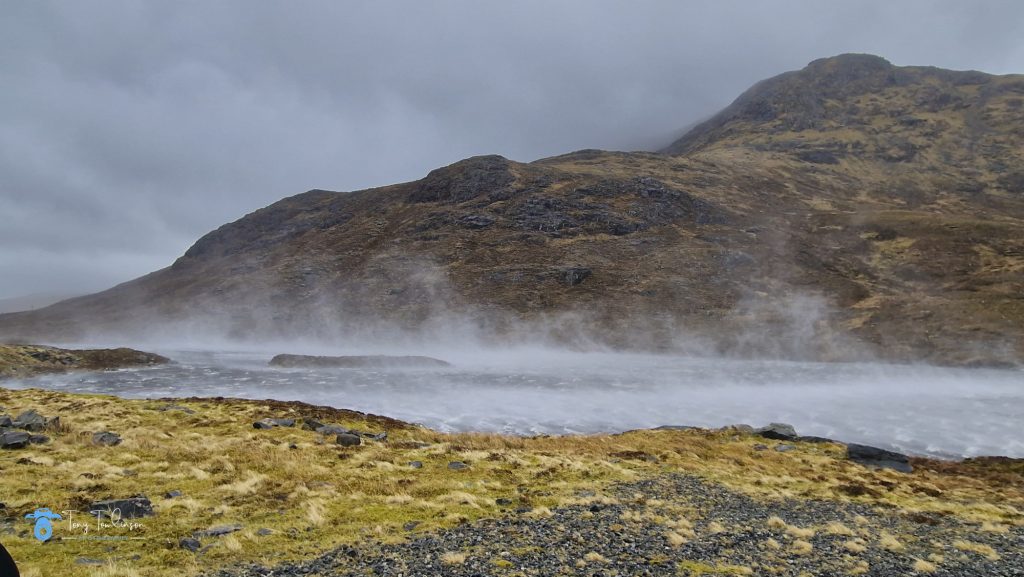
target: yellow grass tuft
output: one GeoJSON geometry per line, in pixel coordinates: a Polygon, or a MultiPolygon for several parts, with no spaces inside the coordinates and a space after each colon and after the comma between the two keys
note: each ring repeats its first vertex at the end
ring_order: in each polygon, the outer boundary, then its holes
{"type": "Polygon", "coordinates": [[[446,565],[461,565],[465,563],[467,559],[467,555],[459,552],[447,552],[440,556],[441,562],[446,565]]]}
{"type": "Polygon", "coordinates": [[[800,539],[796,539],[792,544],[790,549],[794,554],[801,555],[805,555],[811,553],[813,549],[813,545],[807,541],[800,539]]]}
{"type": "Polygon", "coordinates": [[[790,536],[797,539],[809,539],[815,535],[815,530],[808,528],[802,528],[790,525],[786,527],[785,533],[790,536]]]}
{"type": "Polygon", "coordinates": [[[1001,559],[1000,555],[991,547],[987,545],[979,543],[963,540],[958,540],[953,542],[954,547],[962,551],[975,553],[983,556],[992,561],[997,561],[1001,559]]]}
{"type": "Polygon", "coordinates": [[[678,533],[674,531],[669,531],[666,535],[667,540],[669,544],[673,547],[678,547],[686,543],[688,540],[678,533]]]}
{"type": "Polygon", "coordinates": [[[879,537],[879,545],[884,549],[893,552],[902,552],[906,547],[893,535],[887,532],[883,531],[879,537]]]}
{"type": "Polygon", "coordinates": [[[930,562],[920,559],[916,559],[912,567],[915,572],[926,573],[931,573],[937,571],[938,567],[934,564],[930,562]]]}
{"type": "Polygon", "coordinates": [[[591,563],[602,563],[607,564],[611,561],[599,553],[591,551],[584,555],[584,561],[591,563]]]}

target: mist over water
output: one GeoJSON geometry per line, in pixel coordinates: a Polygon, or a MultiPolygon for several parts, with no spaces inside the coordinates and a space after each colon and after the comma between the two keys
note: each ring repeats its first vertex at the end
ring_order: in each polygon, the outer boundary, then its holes
{"type": "Polygon", "coordinates": [[[449,369],[279,369],[267,367],[271,352],[159,351],[175,360],[176,364],[154,368],[40,377],[5,384],[15,388],[36,387],[73,392],[111,394],[131,398],[218,396],[258,399],[296,400],[385,415],[445,431],[487,431],[526,435],[612,432],[669,425],[716,427],[745,422],[758,427],[772,421],[793,423],[799,433],[941,457],[996,455],[1024,457],[1024,436],[1019,427],[1024,410],[1024,371],[851,363],[824,363],[687,358],[637,354],[581,353],[526,348],[506,350],[470,349],[434,355],[453,363],[449,369]]]}

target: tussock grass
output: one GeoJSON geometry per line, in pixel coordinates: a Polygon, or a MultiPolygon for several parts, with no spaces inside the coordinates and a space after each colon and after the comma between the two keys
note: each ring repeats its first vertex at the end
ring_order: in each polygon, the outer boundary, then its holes
{"type": "MultiPolygon", "coordinates": [[[[365,540],[368,534],[389,543],[409,535],[402,527],[416,520],[418,532],[503,514],[498,498],[531,508],[533,517],[550,516],[553,506],[620,503],[605,492],[615,483],[679,472],[699,475],[761,500],[795,497],[865,502],[923,512],[937,511],[982,523],[985,531],[1024,524],[1024,500],[1018,483],[1001,484],[998,491],[969,471],[926,470],[908,476],[868,470],[843,460],[839,446],[796,443],[797,449],[783,455],[763,455],[751,450],[758,438],[729,431],[641,431],[615,435],[523,438],[489,434],[445,434],[370,416],[288,403],[191,399],[172,402],[195,412],[159,410],[169,403],[33,390],[0,390],[0,404],[9,414],[31,408],[45,415],[60,415],[63,425],[48,444],[0,453],[0,496],[9,516],[19,519],[39,507],[81,513],[93,501],[144,494],[150,498],[158,515],[138,521],[143,526],[109,552],[101,541],[63,540],[58,547],[40,546],[23,525],[3,543],[19,561],[25,575],[50,574],[56,565],[66,577],[94,576],[98,569],[68,562],[78,557],[116,560],[107,571],[135,571],[148,577],[188,576],[249,562],[271,563],[309,557],[344,544],[365,540]],[[300,427],[255,431],[251,423],[266,417],[300,418],[309,415],[353,429],[390,434],[387,444],[367,440],[359,447],[345,448],[300,427]],[[176,546],[180,539],[211,527],[240,523],[245,530],[227,536],[202,538],[205,551],[200,557],[176,546]],[[122,435],[125,441],[115,448],[92,445],[91,433],[109,429],[122,435]],[[886,483],[887,491],[853,497],[837,488],[854,484],[873,486],[886,483]],[[448,470],[451,460],[469,463],[466,470],[448,470]],[[164,498],[169,491],[181,491],[181,497],[164,498]],[[410,461],[422,461],[422,469],[407,466],[410,461]],[[128,568],[120,561],[138,555],[128,568]]],[[[651,522],[663,526],[670,546],[694,539],[694,510],[640,493],[622,501],[633,511],[620,522],[651,522]]],[[[770,518],[766,524],[795,543],[813,536],[813,529],[792,527],[781,518],[770,518]]],[[[58,522],[55,537],[73,536],[69,527],[58,522]]],[[[707,534],[726,530],[714,521],[702,526],[707,534]]],[[[824,531],[849,537],[845,528],[829,525],[824,531]]],[[[858,532],[871,522],[853,519],[858,532]]]]}

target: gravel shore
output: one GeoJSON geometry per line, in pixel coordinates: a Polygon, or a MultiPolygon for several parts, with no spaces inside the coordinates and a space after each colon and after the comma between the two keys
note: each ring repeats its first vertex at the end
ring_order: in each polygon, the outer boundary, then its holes
{"type": "Polygon", "coordinates": [[[582,503],[549,511],[510,508],[505,518],[489,519],[434,533],[416,534],[413,528],[407,541],[399,544],[364,543],[354,547],[343,547],[309,561],[272,567],[249,566],[216,573],[210,577],[364,576],[369,575],[402,577],[437,575],[468,576],[532,575],[648,576],[661,575],[837,575],[900,576],[919,573],[940,576],[1024,576],[1024,527],[987,527],[948,516],[913,514],[855,504],[809,500],[761,502],[693,476],[672,474],[654,479],[619,485],[608,496],[580,495],[582,503]]]}

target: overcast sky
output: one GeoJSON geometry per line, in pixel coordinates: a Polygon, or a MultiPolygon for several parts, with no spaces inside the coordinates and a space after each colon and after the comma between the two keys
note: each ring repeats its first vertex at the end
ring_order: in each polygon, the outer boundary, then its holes
{"type": "Polygon", "coordinates": [[[431,169],[471,155],[497,153],[522,162],[583,148],[654,149],[667,144],[681,129],[724,106],[755,81],[841,52],[871,52],[902,65],[918,64],[1001,73],[1024,72],[1024,2],[914,2],[616,1],[396,2],[132,1],[56,2],[6,1],[0,9],[0,298],[37,293],[82,293],[105,288],[168,265],[203,233],[280,198],[314,188],[352,190],[419,178],[431,169]]]}

